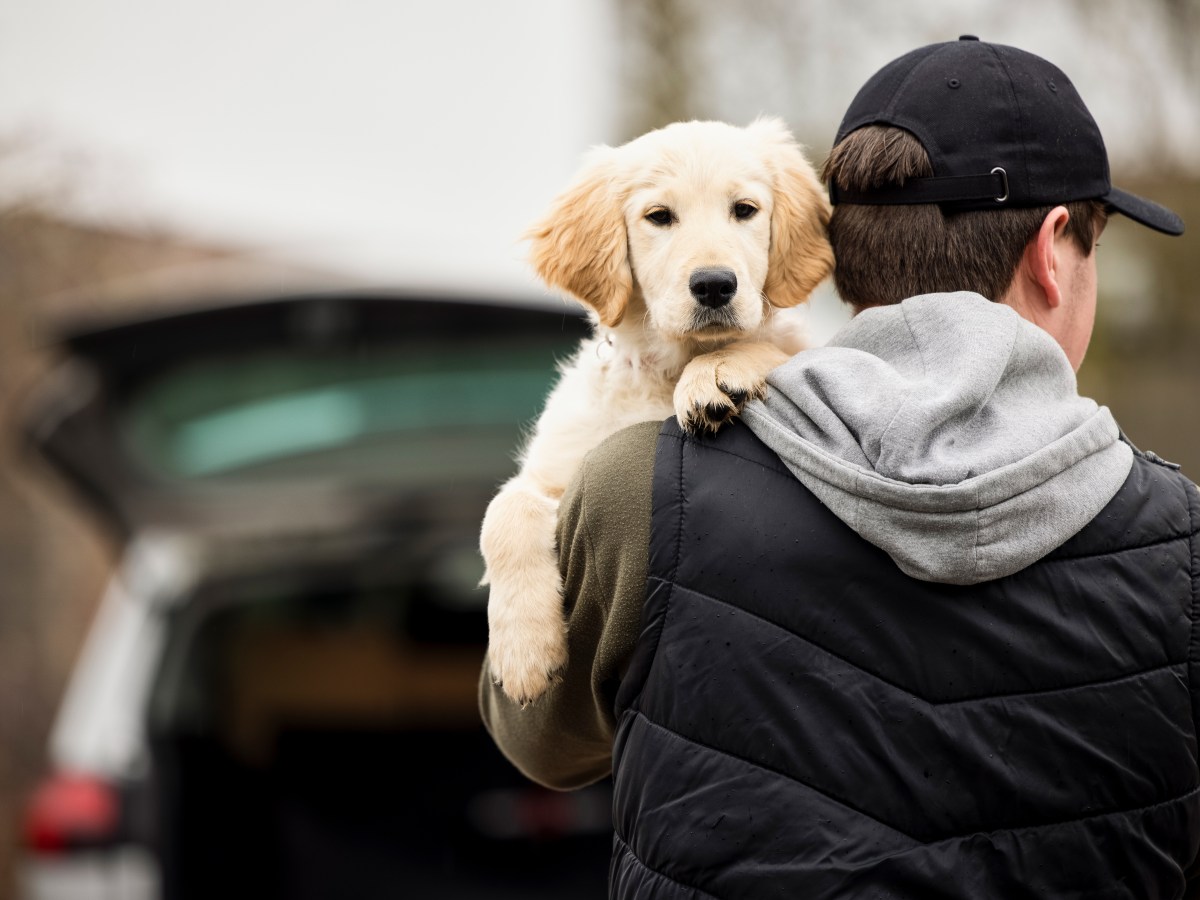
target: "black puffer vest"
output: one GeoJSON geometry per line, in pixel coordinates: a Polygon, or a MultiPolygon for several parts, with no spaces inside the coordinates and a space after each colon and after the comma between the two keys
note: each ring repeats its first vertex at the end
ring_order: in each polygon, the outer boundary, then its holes
{"type": "Polygon", "coordinates": [[[1123,488],[1092,523],[1043,560],[1010,577],[973,586],[951,586],[912,580],[821,505],[745,427],[735,424],[711,439],[686,440],[671,421],[658,439],[649,576],[642,635],[620,693],[614,758],[616,834],[610,893],[618,898],[1139,898],[1181,898],[1200,845],[1200,780],[1195,723],[1200,707],[1196,612],[1200,495],[1177,471],[1139,455],[1123,488]]]}

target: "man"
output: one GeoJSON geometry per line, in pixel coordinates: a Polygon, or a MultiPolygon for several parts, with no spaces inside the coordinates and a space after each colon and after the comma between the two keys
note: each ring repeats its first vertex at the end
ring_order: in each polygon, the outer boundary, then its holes
{"type": "Polygon", "coordinates": [[[1100,132],[1065,74],[1037,56],[967,38],[917,49],[882,68],[852,101],[826,168],[836,209],[830,227],[839,293],[858,313],[829,346],[802,353],[771,375],[769,397],[713,439],[690,440],[671,422],[629,428],[595,451],[561,505],[559,541],[570,633],[570,663],[561,684],[530,708],[515,708],[485,678],[480,689],[485,722],[508,757],[534,780],[568,789],[614,773],[614,897],[1184,897],[1200,847],[1200,767],[1197,762],[1200,661],[1200,493],[1170,465],[1127,444],[1107,410],[1077,395],[1074,377],[1091,335],[1096,296],[1095,241],[1112,211],[1169,234],[1182,233],[1182,221],[1164,208],[1112,188],[1100,132]]]}

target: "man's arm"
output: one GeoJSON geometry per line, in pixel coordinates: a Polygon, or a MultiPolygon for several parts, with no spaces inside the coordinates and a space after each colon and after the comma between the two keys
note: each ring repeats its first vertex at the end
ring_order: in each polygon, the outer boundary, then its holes
{"type": "Polygon", "coordinates": [[[536,701],[522,709],[492,683],[485,658],[479,688],[480,709],[484,724],[506,757],[529,778],[553,789],[574,789],[599,780],[611,772],[611,751],[615,726],[613,706],[617,688],[638,637],[647,576],[653,466],[660,423],[645,423],[620,431],[591,452],[568,488],[560,505],[557,537],[568,628],[568,662],[558,682],[536,701]]]}

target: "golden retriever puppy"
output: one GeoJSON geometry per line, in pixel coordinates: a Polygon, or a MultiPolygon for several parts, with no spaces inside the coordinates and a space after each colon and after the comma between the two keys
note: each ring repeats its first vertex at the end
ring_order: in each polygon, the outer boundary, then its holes
{"type": "Polygon", "coordinates": [[[826,236],[830,210],[822,185],[782,122],[768,117],[744,129],[717,122],[676,123],[615,148],[597,147],[576,179],[531,231],[533,268],[547,284],[572,294],[590,310],[595,332],[566,364],[521,455],[521,471],[503,486],[488,508],[480,533],[488,598],[490,672],[511,698],[524,704],[542,695],[566,660],[567,646],[555,536],[558,501],[586,453],[606,437],[631,424],[675,416],[690,431],[716,430],[748,400],[763,395],[765,374],[803,347],[797,329],[772,310],[802,303],[831,270],[834,261],[826,236]]]}

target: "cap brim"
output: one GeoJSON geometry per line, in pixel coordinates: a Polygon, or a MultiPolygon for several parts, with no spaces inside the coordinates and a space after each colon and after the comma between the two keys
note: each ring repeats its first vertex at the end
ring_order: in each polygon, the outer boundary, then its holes
{"type": "Polygon", "coordinates": [[[1153,202],[1116,188],[1111,188],[1108,194],[1099,199],[1103,202],[1124,215],[1150,228],[1169,235],[1181,235],[1184,231],[1184,223],[1177,214],[1166,208],[1153,202]]]}

